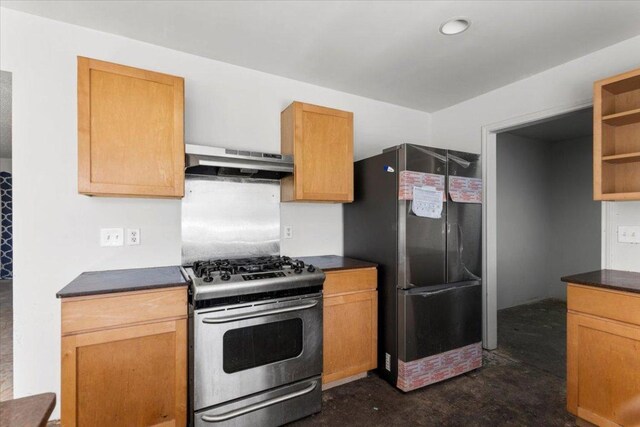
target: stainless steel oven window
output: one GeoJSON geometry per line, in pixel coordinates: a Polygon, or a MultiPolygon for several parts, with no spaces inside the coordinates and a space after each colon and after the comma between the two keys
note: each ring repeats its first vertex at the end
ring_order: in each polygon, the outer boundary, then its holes
{"type": "Polygon", "coordinates": [[[303,347],[303,324],[300,318],[286,320],[234,329],[225,332],[223,336],[223,371],[228,374],[296,357],[302,353],[303,347]]]}

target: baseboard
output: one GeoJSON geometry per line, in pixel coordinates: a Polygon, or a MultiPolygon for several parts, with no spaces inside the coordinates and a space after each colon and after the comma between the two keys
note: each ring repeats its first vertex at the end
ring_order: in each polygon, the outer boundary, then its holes
{"type": "Polygon", "coordinates": [[[322,385],[322,390],[325,391],[332,388],[361,379],[367,377],[367,371],[351,376],[338,380],[328,383],[322,385]]]}

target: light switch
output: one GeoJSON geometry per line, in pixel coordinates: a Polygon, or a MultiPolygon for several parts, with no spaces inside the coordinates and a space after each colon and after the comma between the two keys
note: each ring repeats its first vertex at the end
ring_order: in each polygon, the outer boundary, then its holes
{"type": "Polygon", "coordinates": [[[637,244],[640,243],[640,226],[618,226],[618,242],[623,243],[633,243],[637,244]]]}
{"type": "Polygon", "coordinates": [[[119,246],[123,245],[123,228],[105,228],[100,230],[100,246],[106,247],[119,246]]]}

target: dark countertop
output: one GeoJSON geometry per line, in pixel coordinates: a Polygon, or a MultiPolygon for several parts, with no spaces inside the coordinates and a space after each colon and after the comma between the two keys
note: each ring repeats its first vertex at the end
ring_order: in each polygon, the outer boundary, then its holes
{"type": "Polygon", "coordinates": [[[86,272],[80,275],[57,293],[56,296],[62,298],[121,292],[144,290],[170,287],[185,286],[189,284],[182,274],[179,266],[171,266],[167,267],[161,267],[115,270],[106,271],[86,272]]]}
{"type": "Polygon", "coordinates": [[[599,270],[570,276],[565,276],[561,278],[562,281],[577,284],[630,292],[640,293],[640,273],[615,270],[599,270]]]}
{"type": "Polygon", "coordinates": [[[376,263],[350,258],[333,255],[324,255],[326,256],[321,256],[299,257],[294,259],[301,259],[306,265],[311,264],[325,271],[347,270],[351,269],[378,267],[376,263]]]}
{"type": "Polygon", "coordinates": [[[41,394],[0,402],[0,427],[45,427],[50,416],[55,406],[57,396],[53,393],[45,393],[41,394]]]}

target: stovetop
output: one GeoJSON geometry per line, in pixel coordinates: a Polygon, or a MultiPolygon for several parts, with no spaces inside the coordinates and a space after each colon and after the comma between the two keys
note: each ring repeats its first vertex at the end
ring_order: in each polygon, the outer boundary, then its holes
{"type": "Polygon", "coordinates": [[[284,256],[264,256],[262,257],[231,259],[224,259],[201,261],[195,261],[192,267],[195,277],[201,278],[206,282],[211,282],[214,276],[218,275],[226,277],[236,274],[252,273],[278,271],[289,268],[294,270],[298,275],[305,267],[310,272],[316,271],[314,265],[306,265],[303,261],[284,256]]]}
{"type": "Polygon", "coordinates": [[[288,292],[301,289],[322,286],[325,276],[323,272],[312,265],[307,265],[303,261],[284,256],[263,256],[259,257],[197,261],[185,269],[191,280],[191,292],[193,300],[203,300],[253,294],[262,294],[283,291],[288,292]]]}

